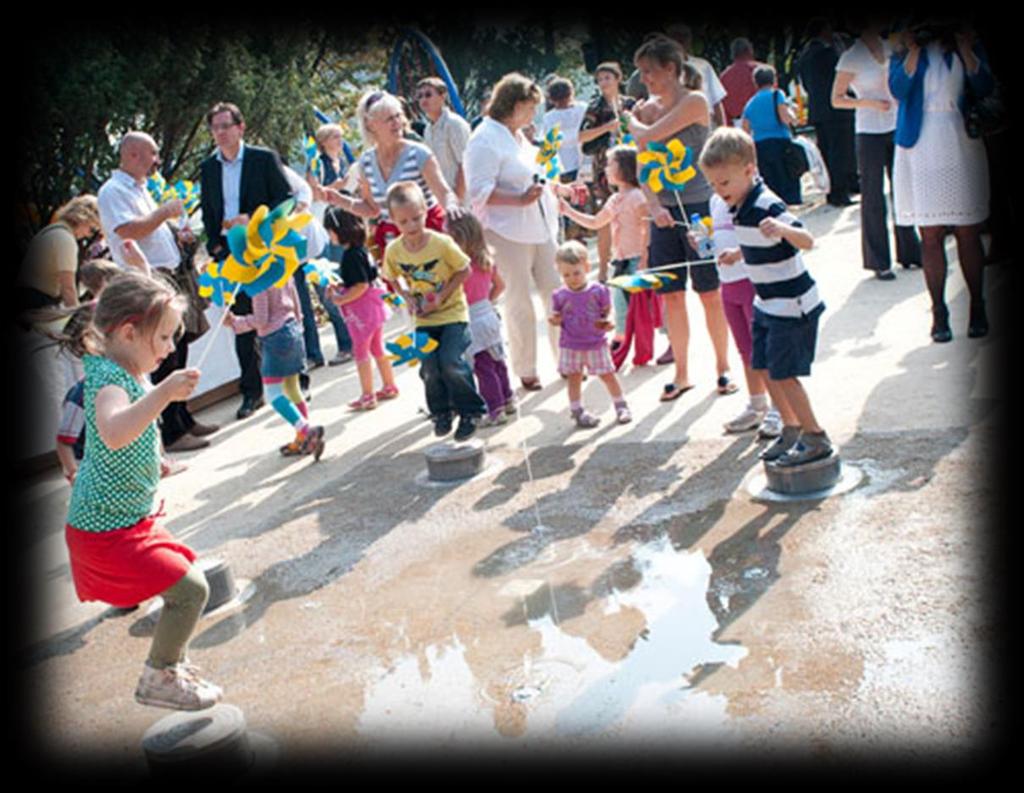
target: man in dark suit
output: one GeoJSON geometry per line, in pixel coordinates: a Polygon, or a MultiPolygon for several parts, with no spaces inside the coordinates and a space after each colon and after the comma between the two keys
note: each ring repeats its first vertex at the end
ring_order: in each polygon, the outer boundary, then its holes
{"type": "Polygon", "coordinates": [[[859,192],[855,146],[854,110],[833,108],[831,101],[831,94],[837,61],[845,48],[838,36],[834,35],[830,24],[825,18],[816,18],[809,23],[808,34],[812,37],[798,58],[795,70],[808,95],[808,121],[814,126],[818,145],[830,176],[831,190],[827,197],[828,204],[839,207],[851,204],[850,192],[859,192]]]}
{"type": "MultiPolygon", "coordinates": [[[[218,150],[201,164],[201,207],[209,254],[217,261],[223,261],[229,254],[225,234],[233,226],[247,224],[252,213],[262,204],[272,209],[291,196],[292,192],[284,173],[279,155],[272,150],[244,144],[245,122],[237,106],[229,103],[218,103],[207,114],[207,121],[218,150]]],[[[244,399],[236,417],[243,420],[263,404],[263,390],[260,372],[260,352],[255,331],[236,335],[236,352],[241,370],[240,389],[244,399]]],[[[231,310],[237,315],[251,314],[251,299],[243,293],[239,293],[231,310]]]]}

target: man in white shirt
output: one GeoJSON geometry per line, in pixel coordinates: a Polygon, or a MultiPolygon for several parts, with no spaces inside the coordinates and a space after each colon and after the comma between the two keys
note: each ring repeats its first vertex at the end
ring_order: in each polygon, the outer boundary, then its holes
{"type": "MultiPolygon", "coordinates": [[[[190,230],[173,230],[168,222],[184,213],[184,203],[179,197],[158,206],[147,190],[147,179],[160,165],[159,149],[151,136],[143,132],[133,131],[126,134],[120,143],[120,164],[97,194],[101,224],[114,261],[124,269],[132,268],[125,255],[125,241],[133,240],[148,260],[155,276],[174,284],[172,273],[183,263],[179,240],[184,244],[194,243],[195,239],[190,230]]],[[[188,451],[209,446],[205,437],[219,429],[214,425],[204,425],[195,421],[184,402],[173,402],[162,412],[160,421],[162,441],[168,451],[188,451]]],[[[183,337],[177,344],[175,350],[151,376],[151,381],[157,385],[173,372],[187,365],[188,343],[183,337]]],[[[193,266],[189,258],[184,266],[193,266]]]]}
{"type": "Polygon", "coordinates": [[[448,90],[444,82],[435,76],[421,80],[417,85],[416,94],[417,103],[428,121],[423,133],[424,141],[434,153],[446,182],[453,190],[461,202],[464,198],[466,188],[463,167],[464,152],[471,133],[470,125],[448,107],[448,90]]]}

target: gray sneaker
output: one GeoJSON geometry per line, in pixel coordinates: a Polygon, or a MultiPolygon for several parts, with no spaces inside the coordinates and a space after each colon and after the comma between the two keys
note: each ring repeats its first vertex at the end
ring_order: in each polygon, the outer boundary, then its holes
{"type": "Polygon", "coordinates": [[[758,429],[758,437],[762,439],[772,439],[777,438],[782,434],[783,424],[781,416],[776,409],[771,408],[766,413],[758,429]]]}
{"type": "Polygon", "coordinates": [[[135,700],[141,704],[180,710],[202,710],[213,706],[223,697],[222,690],[199,677],[192,665],[178,664],[161,669],[157,669],[146,663],[135,692],[135,700]]]}
{"type": "Polygon", "coordinates": [[[760,453],[759,458],[766,462],[772,462],[777,460],[789,451],[797,442],[800,436],[800,427],[785,427],[782,430],[780,436],[770,445],[760,453]]]}
{"type": "Polygon", "coordinates": [[[600,423],[600,419],[581,408],[570,413],[577,427],[587,429],[596,428],[600,423]]]}
{"type": "Polygon", "coordinates": [[[759,428],[765,417],[766,412],[757,410],[748,404],[744,411],[735,418],[723,425],[727,433],[740,433],[759,428]]]}
{"type": "Polygon", "coordinates": [[[775,464],[781,467],[791,467],[809,463],[824,459],[830,456],[833,451],[833,445],[825,432],[816,434],[802,433],[796,444],[776,460],[775,464]]]}

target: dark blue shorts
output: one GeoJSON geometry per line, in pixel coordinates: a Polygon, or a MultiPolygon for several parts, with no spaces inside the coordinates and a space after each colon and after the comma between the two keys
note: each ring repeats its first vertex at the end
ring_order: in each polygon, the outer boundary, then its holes
{"type": "MultiPolygon", "coordinates": [[[[678,226],[664,229],[651,222],[650,231],[648,266],[652,268],[673,263],[696,260],[698,256],[696,251],[688,243],[685,226],[678,226]]],[[[718,271],[714,263],[689,267],[684,267],[662,271],[675,274],[677,279],[668,281],[656,291],[663,294],[685,290],[688,276],[692,281],[694,290],[699,293],[713,291],[719,287],[718,271]]],[[[695,212],[703,217],[709,215],[709,204],[707,201],[684,204],[687,217],[695,212]]],[[[666,206],[675,221],[683,220],[683,215],[678,206],[666,206]]]]}
{"type": "Polygon", "coordinates": [[[754,309],[751,367],[755,370],[767,370],[771,380],[781,380],[809,375],[815,352],[819,319],[824,310],[824,304],[820,304],[808,314],[800,318],[779,317],[766,314],[758,309],[754,309]]]}
{"type": "Polygon", "coordinates": [[[281,328],[260,339],[262,354],[260,374],[264,378],[283,378],[305,371],[305,349],[301,324],[290,318],[281,328]]]}

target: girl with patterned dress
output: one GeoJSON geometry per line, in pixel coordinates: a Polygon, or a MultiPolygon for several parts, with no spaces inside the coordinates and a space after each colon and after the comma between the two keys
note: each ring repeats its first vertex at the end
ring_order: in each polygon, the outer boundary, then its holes
{"type": "Polygon", "coordinates": [[[221,688],[202,679],[187,656],[188,643],[209,596],[209,588],[192,549],[178,542],[162,524],[163,510],[153,510],[161,466],[160,439],[156,419],[170,402],[187,400],[198,382],[200,371],[193,369],[177,370],[155,387],[145,379],[174,349],[185,301],[162,282],[135,274],[124,274],[111,281],[97,303],[85,361],[86,450],[72,490],[65,534],[76,593],[81,601],[100,600],[122,609],[159,595],[164,603],[135,697],[141,704],[185,710],[207,709],[222,698],[221,688]]]}

